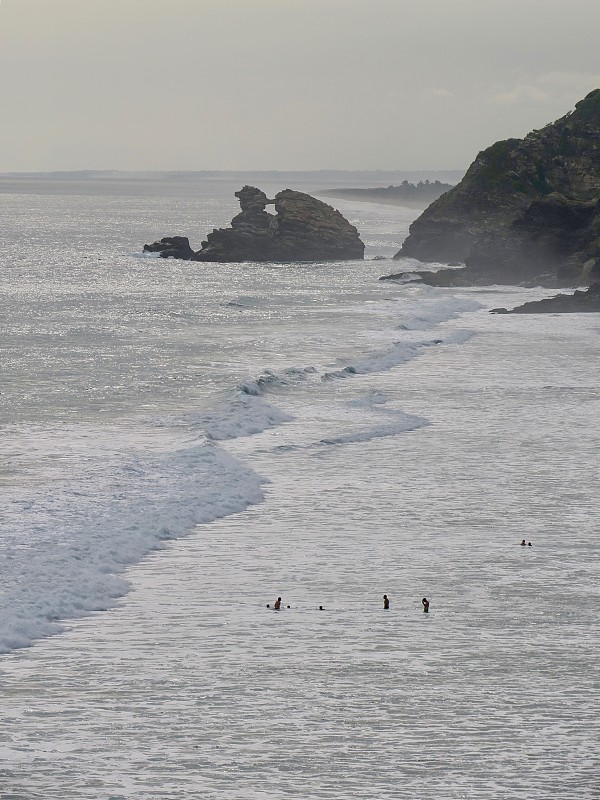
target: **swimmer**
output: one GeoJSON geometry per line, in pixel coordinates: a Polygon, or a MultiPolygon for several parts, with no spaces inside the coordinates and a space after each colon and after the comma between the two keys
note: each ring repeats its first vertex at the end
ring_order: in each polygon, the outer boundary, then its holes
{"type": "Polygon", "coordinates": [[[528,542],[528,546],[531,547],[532,547],[532,543],[530,542],[528,542]]]}
{"type": "Polygon", "coordinates": [[[383,598],[384,603],[383,606],[384,610],[389,610],[390,606],[390,603],[388,598],[387,595],[384,595],[383,598]]]}
{"type": "Polygon", "coordinates": [[[271,604],[267,604],[266,606],[269,610],[271,608],[270,605],[271,604]]]}
{"type": "Polygon", "coordinates": [[[429,602],[427,598],[423,596],[422,600],[423,610],[424,614],[429,612],[429,602]]]}
{"type": "Polygon", "coordinates": [[[520,544],[522,545],[520,546],[526,546],[526,542],[525,539],[523,539],[520,544]]]}
{"type": "Polygon", "coordinates": [[[324,610],[323,606],[319,606],[319,610],[324,610]]]}
{"type": "Polygon", "coordinates": [[[281,597],[278,597],[274,605],[274,610],[280,610],[281,606],[281,597]]]}

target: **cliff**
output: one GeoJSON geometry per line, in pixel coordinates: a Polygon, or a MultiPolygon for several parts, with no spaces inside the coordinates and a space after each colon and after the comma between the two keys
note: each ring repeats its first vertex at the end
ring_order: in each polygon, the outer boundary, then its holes
{"type": "Polygon", "coordinates": [[[530,133],[523,139],[510,139],[498,142],[479,154],[459,184],[431,204],[410,227],[409,235],[395,258],[410,257],[426,262],[464,263],[466,268],[421,274],[425,282],[440,285],[539,283],[554,286],[588,283],[600,277],[600,88],[579,101],[574,110],[557,121],[530,133]]]}
{"type": "Polygon", "coordinates": [[[245,186],[236,193],[242,210],[232,220],[230,228],[216,229],[207,236],[200,249],[194,252],[185,237],[167,237],[153,244],[144,246],[144,251],[159,252],[162,257],[174,257],[209,262],[244,262],[248,261],[286,263],[300,261],[323,261],[363,259],[364,247],[357,230],[337,210],[307,194],[287,189],[278,193],[273,200],[268,199],[265,193],[255,187],[245,186]],[[266,211],[266,205],[275,205],[275,215],[266,211]]]}

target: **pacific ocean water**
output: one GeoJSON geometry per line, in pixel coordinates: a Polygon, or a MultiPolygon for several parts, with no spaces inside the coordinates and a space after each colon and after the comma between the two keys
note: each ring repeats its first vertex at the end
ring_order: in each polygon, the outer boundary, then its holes
{"type": "Polygon", "coordinates": [[[548,290],[517,287],[442,289],[377,280],[414,263],[391,261],[417,212],[399,207],[329,200],[357,226],[366,245],[366,261],[323,264],[200,264],[142,256],[141,246],[164,235],[188,235],[196,247],[211,228],[227,225],[238,208],[233,192],[249,181],[272,193],[286,186],[314,193],[349,180],[338,175],[80,176],[19,176],[1,179],[0,440],[0,799],[189,800],[189,798],[479,800],[495,798],[578,800],[600,797],[598,667],[598,454],[600,321],[597,314],[498,316],[488,310],[547,296],[548,290]],[[430,598],[430,614],[422,614],[421,597],[430,598]],[[266,609],[281,595],[283,611],[266,609]]]}

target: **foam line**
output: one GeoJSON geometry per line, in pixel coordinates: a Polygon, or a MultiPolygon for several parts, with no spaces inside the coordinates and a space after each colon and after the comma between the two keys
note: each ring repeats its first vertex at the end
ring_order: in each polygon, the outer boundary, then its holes
{"type": "MultiPolygon", "coordinates": [[[[0,598],[0,653],[31,645],[33,640],[63,631],[62,619],[82,617],[94,611],[110,608],[129,586],[120,576],[129,565],[139,562],[147,553],[163,547],[165,541],[189,535],[198,524],[241,511],[263,499],[262,486],[266,481],[215,445],[203,444],[180,450],[168,457],[140,458],[133,464],[128,483],[126,470],[121,474],[120,493],[114,495],[112,505],[100,518],[82,525],[79,516],[72,520],[73,530],[65,532],[69,545],[59,547],[52,540],[28,550],[6,551],[2,557],[11,561],[13,584],[0,598]]],[[[79,497],[70,501],[76,505],[84,500],[79,497]]],[[[70,519],[63,512],[61,519],[70,519]]]]}

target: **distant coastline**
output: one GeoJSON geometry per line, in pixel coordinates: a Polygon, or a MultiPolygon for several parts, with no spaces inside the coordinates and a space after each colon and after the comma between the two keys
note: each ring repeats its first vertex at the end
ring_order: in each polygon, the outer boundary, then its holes
{"type": "Polygon", "coordinates": [[[209,186],[211,192],[217,191],[220,185],[226,193],[231,191],[229,187],[247,184],[263,186],[274,193],[288,187],[314,194],[322,195],[327,190],[350,186],[363,187],[392,184],[399,184],[403,181],[420,182],[429,180],[458,183],[465,171],[451,170],[420,170],[416,171],[382,170],[288,170],[226,171],[222,170],[172,171],[75,170],[71,171],[31,172],[0,172],[0,194],[45,194],[52,193],[89,195],[126,194],[145,195],[150,191],[173,197],[183,194],[189,196],[204,195],[209,186]]]}
{"type": "Polygon", "coordinates": [[[431,182],[426,179],[415,184],[405,180],[399,185],[391,185],[386,187],[350,188],[329,189],[320,193],[324,196],[342,199],[416,208],[425,208],[443,194],[453,188],[453,184],[435,180],[431,182]]]}

